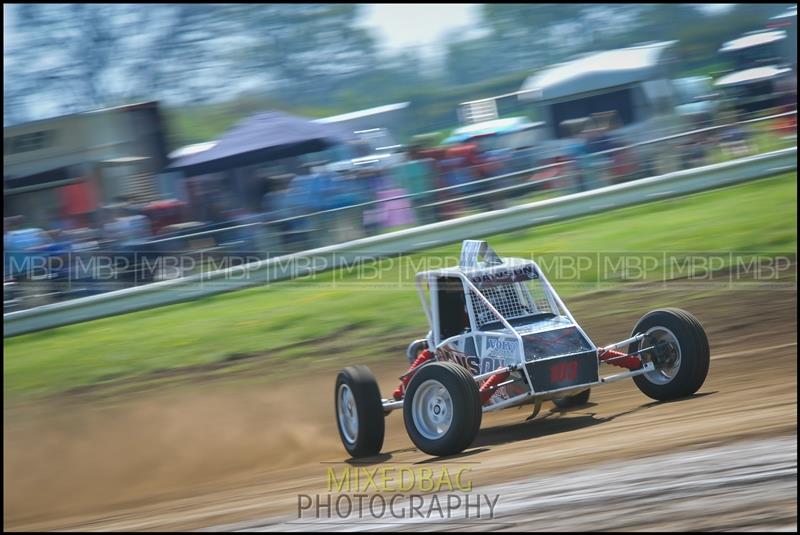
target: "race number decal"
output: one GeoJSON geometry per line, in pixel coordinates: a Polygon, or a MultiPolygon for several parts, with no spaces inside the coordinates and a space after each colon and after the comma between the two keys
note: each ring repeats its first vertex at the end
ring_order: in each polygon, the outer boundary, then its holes
{"type": "Polygon", "coordinates": [[[596,351],[588,351],[565,356],[528,362],[526,366],[536,392],[543,392],[576,386],[594,383],[598,381],[598,364],[596,351]]]}
{"type": "Polygon", "coordinates": [[[574,360],[570,361],[564,362],[557,362],[551,365],[550,370],[550,379],[551,383],[556,384],[573,381],[577,378],[578,366],[578,362],[574,360]]]}

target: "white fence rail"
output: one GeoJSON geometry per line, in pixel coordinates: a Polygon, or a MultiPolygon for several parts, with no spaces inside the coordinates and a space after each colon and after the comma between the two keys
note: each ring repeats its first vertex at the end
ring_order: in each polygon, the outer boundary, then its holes
{"type": "Polygon", "coordinates": [[[776,151],[731,161],[662,175],[470,216],[268,259],[232,268],[165,281],[10,313],[4,315],[4,337],[12,336],[195,299],[207,296],[287,279],[363,260],[417,251],[466,239],[475,239],[509,231],[591,214],[654,200],[662,199],[734,184],[797,169],[797,148],[792,147],[776,151]]]}

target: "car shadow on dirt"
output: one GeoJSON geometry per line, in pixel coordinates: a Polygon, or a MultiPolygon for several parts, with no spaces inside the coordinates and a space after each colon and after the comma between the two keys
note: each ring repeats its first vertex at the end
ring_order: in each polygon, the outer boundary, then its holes
{"type": "Polygon", "coordinates": [[[516,424],[495,426],[481,430],[473,443],[471,447],[484,449],[493,446],[573,431],[612,421],[618,418],[667,403],[672,403],[689,401],[718,393],[714,391],[695,395],[665,402],[654,401],[640,405],[629,410],[603,417],[599,417],[596,412],[589,411],[598,404],[589,402],[584,406],[566,409],[552,408],[541,416],[532,420],[522,421],[516,424]]]}
{"type": "MultiPolygon", "coordinates": [[[[488,448],[474,448],[458,454],[441,457],[433,457],[413,463],[417,465],[424,464],[430,464],[454,462],[454,461],[458,460],[460,464],[470,464],[470,461],[462,461],[460,460],[491,450],[488,448]]],[[[475,461],[475,465],[480,462],[475,461]]]]}
{"type": "Polygon", "coordinates": [[[390,452],[386,453],[379,453],[379,454],[367,457],[355,458],[349,458],[343,461],[345,463],[352,466],[360,467],[364,467],[382,464],[391,461],[394,452],[390,452]]]}
{"type": "MultiPolygon", "coordinates": [[[[455,455],[443,457],[432,457],[409,464],[413,465],[449,462],[467,458],[490,450],[490,447],[508,443],[538,438],[585,428],[611,421],[618,418],[667,403],[673,403],[689,401],[717,393],[717,390],[668,401],[651,401],[628,410],[604,417],[598,417],[596,412],[590,410],[599,405],[591,401],[582,406],[569,408],[553,407],[532,420],[523,420],[516,424],[496,426],[480,430],[470,449],[455,455]]],[[[416,448],[411,447],[391,451],[368,457],[347,459],[342,461],[348,465],[366,467],[388,463],[398,454],[417,452],[416,448]]]]}

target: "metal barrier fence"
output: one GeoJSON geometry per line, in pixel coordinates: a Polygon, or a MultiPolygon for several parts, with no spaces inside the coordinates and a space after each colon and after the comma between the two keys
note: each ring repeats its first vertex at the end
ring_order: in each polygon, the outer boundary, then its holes
{"type": "Polygon", "coordinates": [[[97,250],[65,256],[69,265],[26,280],[25,284],[4,286],[4,312],[181,277],[212,269],[227,258],[258,260],[377,235],[397,229],[397,225],[410,227],[446,221],[472,214],[492,211],[626,182],[647,176],[660,175],[791,146],[796,143],[796,131],[791,126],[796,118],[796,110],[676,134],[657,139],[595,152],[565,145],[565,155],[555,161],[542,162],[536,148],[518,153],[498,164],[504,172],[487,178],[477,178],[476,168],[451,171],[463,174],[462,181],[423,191],[389,195],[384,198],[337,208],[272,219],[265,215],[251,216],[251,222],[163,237],[130,244],[125,249],[97,250]],[[101,281],[77,275],[75,261],[87,258],[113,259],[112,274],[101,281]],[[191,259],[167,270],[162,266],[154,267],[158,258],[191,259]]]}
{"type": "Polygon", "coordinates": [[[229,268],[107,293],[4,314],[4,337],[170,304],[300,276],[383,256],[407,253],[458,241],[547,223],[658,199],[663,199],[750,180],[796,169],[796,146],[763,154],[642,179],[515,206],[310,250],[304,252],[248,262],[229,268]]]}

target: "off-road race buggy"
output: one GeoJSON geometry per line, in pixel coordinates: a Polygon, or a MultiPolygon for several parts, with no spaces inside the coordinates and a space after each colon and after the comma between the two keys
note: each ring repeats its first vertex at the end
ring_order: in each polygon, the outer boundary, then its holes
{"type": "Polygon", "coordinates": [[[435,456],[455,455],[470,446],[479,431],[483,413],[526,404],[534,404],[532,418],[537,414],[543,401],[552,400],[557,407],[566,408],[587,404],[591,387],[631,377],[644,394],[656,400],[669,400],[692,395],[702,386],[708,372],[710,358],[707,336],[696,318],[684,310],[669,308],[652,311],[640,318],[628,339],[603,347],[597,347],[580,327],[535,261],[516,258],[501,259],[484,241],[467,240],[463,242],[459,267],[420,272],[415,280],[430,327],[427,338],[412,342],[407,351],[410,365],[390,399],[382,398],[374,374],[365,366],[350,366],[338,373],[335,389],[335,410],[339,433],[346,450],[353,458],[378,454],[383,444],[386,414],[402,408],[405,426],[413,443],[422,451],[435,456]],[[618,366],[626,371],[601,377],[600,365],[618,366]]]}

